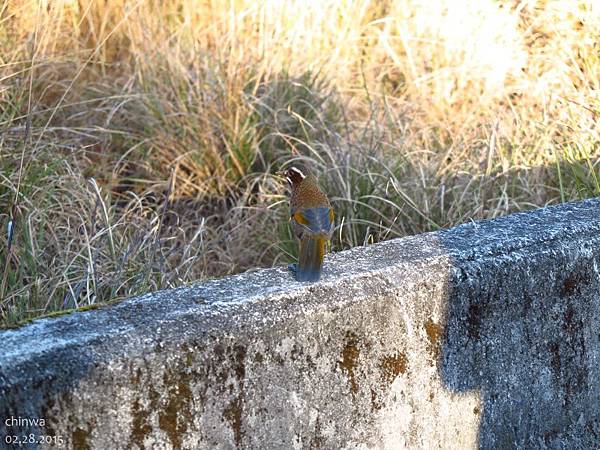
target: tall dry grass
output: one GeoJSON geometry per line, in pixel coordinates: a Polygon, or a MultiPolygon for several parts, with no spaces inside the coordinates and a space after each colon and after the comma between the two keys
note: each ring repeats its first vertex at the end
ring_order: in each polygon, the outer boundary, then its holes
{"type": "Polygon", "coordinates": [[[335,206],[338,219],[333,248],[341,249],[562,201],[599,195],[600,9],[595,1],[342,0],[332,1],[89,0],[11,0],[0,3],[0,216],[4,227],[0,237],[0,310],[4,326],[52,311],[84,307],[144,292],[257,267],[283,263],[296,254],[286,221],[285,186],[273,174],[277,168],[297,160],[317,171],[335,206]]]}

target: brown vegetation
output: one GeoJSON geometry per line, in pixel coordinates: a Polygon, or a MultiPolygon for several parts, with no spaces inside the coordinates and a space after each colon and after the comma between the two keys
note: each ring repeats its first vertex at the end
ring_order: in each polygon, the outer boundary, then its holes
{"type": "Polygon", "coordinates": [[[480,1],[452,0],[325,1],[95,0],[9,0],[0,3],[0,216],[4,228],[0,234],[0,309],[4,325],[56,310],[83,306],[261,266],[284,263],[295,252],[286,222],[285,185],[272,174],[293,159],[302,159],[317,172],[336,209],[338,222],[333,246],[336,250],[562,201],[599,195],[600,10],[594,1],[480,1]],[[15,230],[9,250],[8,224],[15,230]]]}

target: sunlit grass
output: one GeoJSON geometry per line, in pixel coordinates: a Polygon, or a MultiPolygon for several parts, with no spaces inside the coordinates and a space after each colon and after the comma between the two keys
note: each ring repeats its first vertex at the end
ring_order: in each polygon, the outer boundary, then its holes
{"type": "Polygon", "coordinates": [[[338,220],[332,247],[338,250],[544,205],[600,195],[600,9],[594,1],[412,1],[204,1],[188,0],[44,1],[24,0],[0,2],[0,220],[1,317],[3,325],[57,310],[80,308],[153,290],[258,267],[282,264],[295,256],[296,247],[287,224],[286,186],[273,172],[296,160],[315,170],[333,202],[338,220]],[[7,225],[15,231],[8,259],[7,225]]]}

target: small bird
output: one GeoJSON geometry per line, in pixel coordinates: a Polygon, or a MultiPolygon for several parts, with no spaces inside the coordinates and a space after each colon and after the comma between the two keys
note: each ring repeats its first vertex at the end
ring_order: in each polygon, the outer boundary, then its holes
{"type": "Polygon", "coordinates": [[[298,238],[300,246],[298,264],[291,264],[287,267],[295,273],[297,281],[316,281],[320,279],[322,265],[327,245],[333,232],[334,224],[334,212],[327,197],[318,186],[315,176],[304,169],[295,166],[278,173],[286,178],[291,187],[290,208],[290,220],[294,234],[298,238]]]}

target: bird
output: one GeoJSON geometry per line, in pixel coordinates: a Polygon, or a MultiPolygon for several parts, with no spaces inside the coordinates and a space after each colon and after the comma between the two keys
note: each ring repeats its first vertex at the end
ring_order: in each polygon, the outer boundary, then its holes
{"type": "Polygon", "coordinates": [[[326,195],[319,187],[315,176],[303,167],[292,166],[285,170],[278,173],[287,180],[291,188],[290,203],[290,220],[293,232],[299,243],[299,256],[297,264],[291,264],[287,267],[295,274],[297,281],[307,281],[314,282],[320,279],[323,261],[327,245],[331,238],[334,226],[334,211],[326,195]]]}

